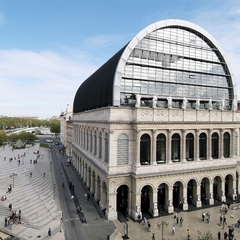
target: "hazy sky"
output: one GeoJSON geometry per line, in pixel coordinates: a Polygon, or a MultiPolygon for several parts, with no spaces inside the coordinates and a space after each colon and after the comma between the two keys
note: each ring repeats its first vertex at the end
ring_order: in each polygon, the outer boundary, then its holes
{"type": "Polygon", "coordinates": [[[46,118],[59,115],[61,111],[65,111],[67,104],[72,105],[77,90],[80,84],[145,27],[160,20],[176,18],[193,22],[206,30],[219,42],[225,53],[234,74],[234,80],[237,85],[239,98],[240,97],[240,0],[132,0],[0,0],[0,115],[11,116],[35,116],[46,118]]]}

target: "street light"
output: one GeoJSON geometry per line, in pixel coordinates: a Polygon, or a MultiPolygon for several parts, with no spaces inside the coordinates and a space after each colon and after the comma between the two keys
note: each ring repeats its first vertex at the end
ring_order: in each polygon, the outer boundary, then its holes
{"type": "Polygon", "coordinates": [[[222,214],[223,228],[221,229],[224,229],[224,225],[225,221],[224,221],[226,213],[227,213],[228,209],[227,205],[223,204],[221,208],[220,207],[221,216],[222,214]]]}
{"type": "Polygon", "coordinates": [[[17,173],[15,172],[11,174],[10,177],[11,178],[13,178],[13,188],[14,186],[14,177],[18,176],[17,175],[17,173]]]}
{"type": "Polygon", "coordinates": [[[164,236],[163,238],[164,234],[164,227],[166,227],[170,224],[166,221],[162,220],[161,223],[157,223],[158,228],[160,229],[161,226],[162,228],[162,240],[164,240],[164,236]]]}

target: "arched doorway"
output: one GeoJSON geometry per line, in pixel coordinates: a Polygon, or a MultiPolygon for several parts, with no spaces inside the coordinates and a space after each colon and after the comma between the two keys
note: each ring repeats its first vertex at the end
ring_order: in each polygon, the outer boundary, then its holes
{"type": "Polygon", "coordinates": [[[183,205],[183,186],[181,182],[179,181],[178,181],[174,183],[173,188],[173,204],[174,208],[177,208],[182,209],[183,205]]]}
{"type": "Polygon", "coordinates": [[[122,185],[118,187],[117,192],[117,209],[118,215],[122,214],[125,217],[129,216],[128,215],[127,211],[128,207],[128,186],[126,185],[122,185]]]}
{"type": "Polygon", "coordinates": [[[221,203],[222,199],[221,200],[222,193],[222,186],[221,188],[222,181],[220,177],[218,176],[216,176],[213,181],[213,195],[214,201],[220,201],[221,203]]]}
{"type": "Polygon", "coordinates": [[[144,186],[141,191],[141,210],[143,214],[146,213],[148,213],[150,208],[150,199],[152,199],[152,190],[151,186],[147,185],[148,186],[144,186]]]}
{"type": "Polygon", "coordinates": [[[158,209],[160,214],[161,212],[162,211],[167,209],[168,195],[168,188],[167,184],[163,183],[159,185],[158,190],[158,209]]]}
{"type": "Polygon", "coordinates": [[[225,179],[225,194],[226,198],[228,198],[232,199],[233,197],[233,179],[232,174],[231,176],[230,174],[226,176],[225,179]]]}
{"type": "Polygon", "coordinates": [[[210,190],[210,182],[208,178],[203,178],[201,182],[201,197],[202,205],[204,205],[209,204],[210,190]]]}
{"type": "Polygon", "coordinates": [[[190,179],[192,180],[188,181],[187,188],[187,199],[188,205],[195,205],[196,207],[197,197],[197,183],[194,179],[190,179]]]}

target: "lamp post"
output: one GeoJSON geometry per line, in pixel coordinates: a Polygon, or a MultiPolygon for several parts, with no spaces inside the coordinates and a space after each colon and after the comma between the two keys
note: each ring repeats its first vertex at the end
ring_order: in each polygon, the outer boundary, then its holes
{"type": "Polygon", "coordinates": [[[223,228],[221,229],[224,229],[224,225],[225,221],[224,221],[226,213],[227,213],[228,209],[227,205],[223,204],[221,208],[220,207],[221,216],[222,214],[223,228]]]}
{"type": "Polygon", "coordinates": [[[15,172],[11,174],[10,177],[11,178],[13,178],[13,188],[14,186],[14,177],[18,176],[17,175],[17,173],[15,172]]]}
{"type": "Polygon", "coordinates": [[[161,226],[162,228],[162,240],[164,240],[164,227],[166,227],[170,224],[166,221],[162,220],[161,222],[157,224],[159,229],[161,226]]]}

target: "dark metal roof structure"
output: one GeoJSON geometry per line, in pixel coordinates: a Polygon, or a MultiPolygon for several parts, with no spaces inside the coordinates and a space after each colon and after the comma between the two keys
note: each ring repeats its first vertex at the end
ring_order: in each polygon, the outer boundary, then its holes
{"type": "Polygon", "coordinates": [[[76,113],[85,111],[98,108],[109,106],[113,106],[113,85],[114,77],[117,65],[121,56],[127,45],[126,45],[111,58],[101,67],[82,83],[76,93],[73,105],[73,112],[76,113]]]}

